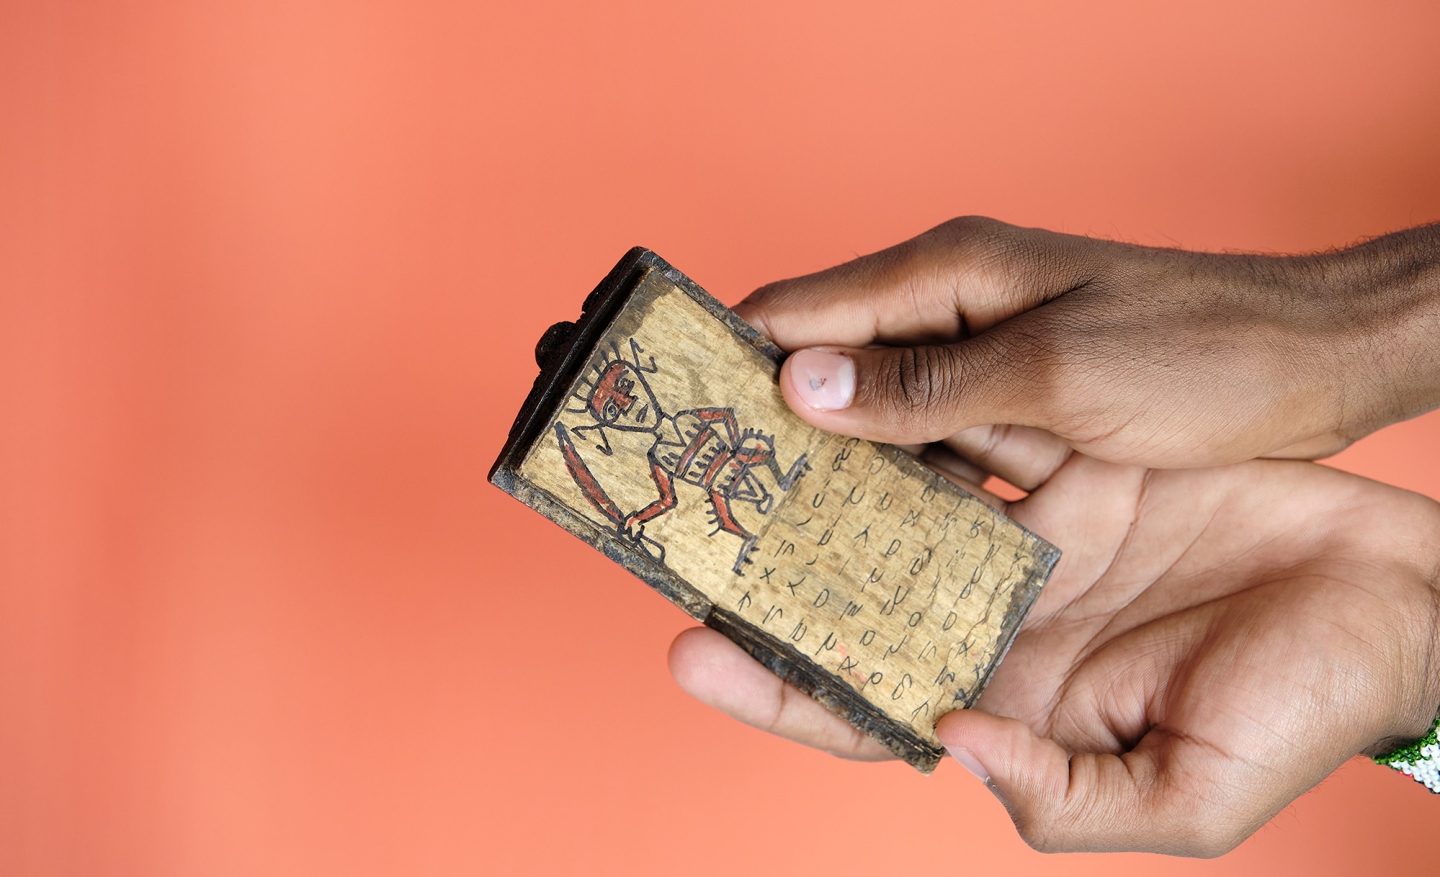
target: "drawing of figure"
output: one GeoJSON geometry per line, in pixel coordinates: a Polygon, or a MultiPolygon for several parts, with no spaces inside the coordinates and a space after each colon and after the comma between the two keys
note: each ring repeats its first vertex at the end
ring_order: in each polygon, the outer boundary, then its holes
{"type": "Polygon", "coordinates": [[[788,491],[809,467],[804,454],[785,472],[776,459],[773,437],[753,429],[740,429],[733,409],[712,407],[683,410],[671,416],[662,409],[645,376],[659,371],[652,357],[642,366],[640,345],[630,339],[632,361],[626,360],[615,343],[600,363],[589,366],[595,376],[587,391],[572,393],[582,407],[565,409],[572,414],[586,414],[595,422],[569,429],[557,420],[554,428],[568,471],[588,501],[617,528],[617,532],[663,563],[665,547],[644,534],[645,524],[673,510],[677,504],[675,480],[706,490],[715,529],[709,535],[727,532],[743,540],[732,569],[739,576],[757,539],[734,515],[735,503],[751,504],[761,516],[769,513],[775,499],[758,474],[768,469],[780,490],[788,491]],[[613,454],[606,430],[652,433],[655,440],[648,452],[649,473],[659,497],[638,510],[626,513],[609,497],[580,455],[574,440],[585,433],[598,433],[600,453],[613,454]]]}

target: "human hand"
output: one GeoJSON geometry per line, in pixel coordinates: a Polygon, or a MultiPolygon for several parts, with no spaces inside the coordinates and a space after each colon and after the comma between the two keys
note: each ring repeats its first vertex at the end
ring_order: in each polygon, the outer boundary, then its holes
{"type": "MultiPolygon", "coordinates": [[[[1026,841],[1041,850],[1140,850],[1207,857],[1227,851],[1354,754],[1382,752],[1426,733],[1440,703],[1440,657],[1435,640],[1440,619],[1440,506],[1424,497],[1309,463],[1262,461],[1209,470],[1159,471],[1120,466],[1073,454],[1054,474],[1044,473],[1045,462],[1003,442],[993,458],[1006,461],[994,473],[1014,482],[1044,482],[1005,512],[1068,549],[976,708],[949,713],[936,728],[949,752],[987,778],[1026,841]]],[[[671,647],[670,669],[684,690],[743,721],[848,758],[884,759],[885,750],[761,667],[721,635],[702,628],[684,632],[671,647]]]]}
{"type": "Polygon", "coordinates": [[[1331,454],[1372,430],[1440,405],[1440,348],[1432,342],[1440,323],[1440,225],[1390,235],[1345,251],[1302,257],[1212,254],[1150,248],[1023,228],[972,216],[952,221],[898,246],[813,275],[766,285],[735,308],[737,312],[792,355],[782,369],[781,387],[792,408],[810,423],[835,432],[894,443],[946,442],[963,454],[982,454],[1013,425],[1040,428],[1026,439],[1057,466],[1072,447],[1098,459],[1166,468],[1230,463],[1257,457],[1312,458],[1331,454]]]}

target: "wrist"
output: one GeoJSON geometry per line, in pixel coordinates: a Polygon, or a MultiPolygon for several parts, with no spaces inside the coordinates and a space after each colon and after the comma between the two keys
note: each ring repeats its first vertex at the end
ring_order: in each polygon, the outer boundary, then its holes
{"type": "MultiPolygon", "coordinates": [[[[1378,763],[1406,774],[1433,792],[1440,793],[1440,698],[1440,589],[1435,572],[1440,566],[1434,556],[1420,559],[1417,598],[1414,602],[1403,600],[1409,610],[1402,609],[1393,628],[1398,642],[1409,640],[1418,644],[1400,655],[1401,659],[1393,665],[1401,681],[1413,680],[1400,700],[1397,721],[1386,738],[1379,740],[1365,753],[1378,763]],[[1406,620],[1413,622],[1407,632],[1406,620]]],[[[1432,519],[1430,527],[1421,527],[1417,537],[1421,544],[1433,547],[1440,543],[1440,526],[1432,519]]],[[[1416,501],[1435,508],[1435,504],[1415,496],[1416,501]]]]}
{"type": "MultiPolygon", "coordinates": [[[[1376,714],[1388,715],[1382,734],[1363,752],[1381,763],[1419,745],[1434,743],[1434,730],[1440,718],[1440,588],[1428,582],[1419,587],[1423,592],[1398,613],[1393,625],[1395,644],[1410,643],[1396,650],[1388,663],[1396,686],[1388,699],[1390,708],[1376,714]]],[[[1437,535],[1433,528],[1428,535],[1433,539],[1437,535]]]]}
{"type": "Polygon", "coordinates": [[[1440,729],[1440,718],[1437,718],[1426,735],[1414,742],[1373,758],[1376,763],[1399,771],[1411,777],[1433,792],[1440,793],[1440,737],[1436,737],[1440,729]]]}
{"type": "Polygon", "coordinates": [[[1344,338],[1333,346],[1332,392],[1339,418],[1338,431],[1347,443],[1390,424],[1410,418],[1440,406],[1440,346],[1433,341],[1440,330],[1440,224],[1386,235],[1339,252],[1313,258],[1335,315],[1344,338]]]}

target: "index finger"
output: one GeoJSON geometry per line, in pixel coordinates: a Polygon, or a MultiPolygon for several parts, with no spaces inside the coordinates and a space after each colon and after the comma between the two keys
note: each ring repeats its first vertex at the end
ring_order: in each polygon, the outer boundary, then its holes
{"type": "Polygon", "coordinates": [[[668,662],[675,681],[691,696],[751,726],[843,758],[865,761],[891,760],[895,757],[884,747],[793,686],[779,678],[718,632],[702,627],[685,630],[672,643],[668,662]]]}
{"type": "Polygon", "coordinates": [[[1085,285],[1099,272],[1104,246],[1122,246],[1092,239],[1015,226],[982,217],[965,217],[947,222],[911,240],[820,272],[762,286],[734,308],[737,313],[786,351],[823,344],[858,348],[873,344],[902,345],[947,343],[970,337],[1010,317],[1085,285]]]}

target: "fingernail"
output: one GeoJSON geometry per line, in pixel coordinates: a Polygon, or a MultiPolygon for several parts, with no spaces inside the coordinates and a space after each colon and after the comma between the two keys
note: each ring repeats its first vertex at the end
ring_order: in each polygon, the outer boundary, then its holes
{"type": "Polygon", "coordinates": [[[848,356],[806,348],[791,355],[791,366],[795,389],[802,400],[812,408],[824,411],[843,409],[851,403],[855,389],[855,372],[854,363],[848,356]]]}
{"type": "Polygon", "coordinates": [[[952,757],[966,769],[988,786],[990,777],[988,771],[980,761],[970,752],[962,747],[947,750],[952,757]]]}

